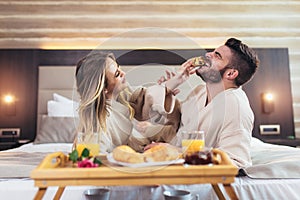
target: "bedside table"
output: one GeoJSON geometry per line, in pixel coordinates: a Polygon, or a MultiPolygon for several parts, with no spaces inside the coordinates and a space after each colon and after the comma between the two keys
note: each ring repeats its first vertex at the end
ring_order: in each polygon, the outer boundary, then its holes
{"type": "Polygon", "coordinates": [[[0,142],[0,151],[9,149],[14,148],[18,146],[17,144],[19,143],[15,142],[0,142]]]}
{"type": "Polygon", "coordinates": [[[19,142],[18,142],[20,137],[21,129],[19,128],[14,128],[11,127],[7,128],[0,128],[0,150],[5,150],[18,147],[19,146],[19,142]]]}
{"type": "Polygon", "coordinates": [[[6,150],[19,147],[30,142],[31,142],[31,140],[25,139],[20,139],[22,140],[17,140],[9,142],[2,142],[1,140],[0,145],[0,151],[5,150],[6,150]]]}

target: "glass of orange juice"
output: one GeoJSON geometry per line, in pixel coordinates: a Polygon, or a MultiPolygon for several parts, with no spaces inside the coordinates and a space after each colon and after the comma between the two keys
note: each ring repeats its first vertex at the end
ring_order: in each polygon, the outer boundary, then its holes
{"type": "Polygon", "coordinates": [[[83,150],[86,148],[90,151],[90,156],[95,156],[99,155],[100,148],[99,139],[98,141],[99,136],[97,133],[93,133],[89,134],[81,133],[82,132],[78,133],[77,140],[76,148],[78,152],[79,156],[81,156],[83,150]]]}
{"type": "Polygon", "coordinates": [[[181,142],[183,154],[187,154],[196,152],[201,150],[204,149],[205,145],[204,135],[204,131],[199,131],[195,130],[197,131],[183,131],[182,134],[182,140],[181,142]]]}

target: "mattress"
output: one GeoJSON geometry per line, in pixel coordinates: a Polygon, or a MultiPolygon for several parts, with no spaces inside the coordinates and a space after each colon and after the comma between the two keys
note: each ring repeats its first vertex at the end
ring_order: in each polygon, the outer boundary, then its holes
{"type": "MultiPolygon", "coordinates": [[[[240,177],[236,177],[235,181],[232,185],[239,199],[299,199],[298,191],[300,190],[300,178],[251,178],[248,176],[244,176],[240,177]]],[[[218,199],[210,184],[195,184],[191,185],[164,185],[142,186],[103,186],[103,188],[109,188],[111,191],[110,199],[128,199],[133,200],[156,199],[158,200],[163,199],[163,193],[165,190],[176,189],[188,190],[194,194],[198,194],[200,198],[209,200],[214,199],[218,199]]],[[[34,181],[27,177],[22,178],[0,178],[0,193],[1,199],[11,200],[20,199],[33,199],[37,189],[34,185],[34,181]]],[[[43,153],[48,153],[60,151],[69,153],[73,145],[69,143],[59,143],[37,144],[29,143],[18,148],[5,151],[3,152],[10,153],[23,152],[34,153],[38,152],[43,153]]],[[[84,199],[83,192],[87,189],[94,188],[94,186],[68,186],[62,196],[62,199],[70,199],[74,200],[79,199],[84,199]]],[[[43,199],[53,199],[55,193],[58,187],[49,187],[43,199]]],[[[274,148],[280,148],[276,144],[274,148]]],[[[221,190],[224,190],[222,186],[220,186],[221,190]]]]}

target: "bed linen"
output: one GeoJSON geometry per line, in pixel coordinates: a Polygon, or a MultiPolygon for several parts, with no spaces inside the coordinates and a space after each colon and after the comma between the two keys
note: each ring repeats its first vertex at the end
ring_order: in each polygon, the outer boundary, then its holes
{"type": "MultiPolygon", "coordinates": [[[[241,177],[236,177],[235,181],[232,185],[236,193],[240,199],[299,199],[298,191],[300,190],[300,179],[292,178],[252,178],[249,176],[245,176],[241,177]]],[[[195,194],[199,194],[201,199],[217,199],[217,198],[210,184],[197,184],[193,185],[171,185],[149,186],[121,186],[103,187],[111,189],[111,199],[144,199],[163,199],[163,191],[170,189],[181,189],[188,190],[195,194]]],[[[12,177],[4,176],[1,171],[3,177],[0,178],[0,193],[1,199],[33,199],[37,189],[34,185],[34,181],[27,177],[12,177]]],[[[16,155],[19,153],[28,153],[33,155],[38,152],[42,155],[54,152],[61,151],[65,153],[71,152],[72,144],[67,143],[37,144],[29,143],[18,148],[0,152],[2,153],[16,155]]],[[[274,149],[278,151],[284,150],[288,153],[293,152],[300,152],[300,149],[277,145],[273,145],[264,143],[259,140],[254,139],[252,145],[253,145],[254,159],[257,154],[262,153],[265,155],[267,149],[274,149]]],[[[62,199],[84,199],[83,193],[85,189],[93,188],[93,186],[68,186],[63,194],[62,199]]],[[[44,199],[52,199],[58,187],[50,187],[45,194],[44,199]]],[[[264,161],[254,161],[253,169],[256,167],[255,164],[268,162],[263,155],[264,161]]],[[[263,173],[263,176],[281,174],[272,172],[273,173],[263,173]]],[[[266,165],[264,170],[266,170],[273,167],[273,165],[266,165]]],[[[297,169],[289,170],[294,174],[297,172],[297,169]]],[[[254,172],[248,171],[249,174],[255,175],[254,172]]],[[[262,166],[258,166],[256,169],[262,169],[262,166]]],[[[299,163],[300,159],[294,161],[299,163]]],[[[256,175],[262,177],[261,174],[256,175]]],[[[221,190],[224,190],[221,185],[221,190]]],[[[33,162],[33,167],[35,167],[33,162]]]]}
{"type": "Polygon", "coordinates": [[[73,144],[65,143],[36,144],[30,143],[17,148],[12,149],[0,152],[0,178],[27,178],[30,176],[30,172],[40,163],[47,154],[54,152],[61,151],[66,154],[71,151],[72,145],[73,144]]]}
{"type": "MultiPolygon", "coordinates": [[[[17,155],[22,156],[26,155],[28,156],[33,155],[37,156],[34,160],[30,161],[25,169],[15,174],[12,174],[18,166],[15,166],[12,171],[6,169],[6,172],[0,173],[0,196],[7,200],[13,200],[22,199],[26,200],[33,199],[38,189],[38,188],[34,186],[34,182],[32,179],[28,178],[30,174],[30,168],[34,169],[39,164],[39,160],[41,161],[43,156],[49,153],[60,151],[66,153],[71,152],[72,144],[68,143],[52,143],[38,144],[30,143],[17,148],[0,152],[0,158],[1,154],[9,156],[10,155],[15,165],[20,165],[18,170],[25,165],[21,162],[17,162],[18,157],[12,158],[17,155]],[[12,175],[12,178],[5,174],[8,173],[12,175]]],[[[142,200],[149,199],[163,199],[163,191],[167,189],[183,189],[192,190],[196,193],[201,192],[203,199],[217,199],[217,197],[214,193],[213,190],[209,184],[201,184],[192,186],[186,185],[170,186],[166,185],[144,186],[109,186],[111,187],[102,186],[111,190],[111,194],[110,199],[127,199],[131,200],[138,199],[142,200]]],[[[65,189],[61,199],[71,200],[84,199],[83,192],[87,189],[94,188],[94,186],[70,186],[65,189]]],[[[53,199],[58,187],[49,187],[43,199],[53,199]]],[[[8,163],[11,161],[4,161],[8,163]]],[[[1,168],[2,162],[0,165],[0,170],[1,168]]]]}
{"type": "Polygon", "coordinates": [[[30,173],[43,159],[47,154],[47,153],[39,153],[15,152],[0,152],[0,177],[3,178],[27,178],[30,173]]]}
{"type": "Polygon", "coordinates": [[[247,175],[252,178],[300,178],[300,148],[288,147],[290,146],[277,145],[265,143],[260,140],[256,138],[252,138],[251,145],[251,152],[252,166],[245,169],[244,170],[247,175]]]}
{"type": "MultiPolygon", "coordinates": [[[[294,200],[299,199],[299,187],[300,182],[299,179],[252,179],[248,177],[238,177],[232,185],[239,199],[253,199],[262,200],[266,199],[279,200],[285,199],[294,200]]],[[[111,190],[111,194],[110,199],[113,200],[119,199],[130,200],[164,200],[162,194],[165,190],[174,189],[178,189],[191,191],[194,194],[198,194],[201,200],[218,200],[210,184],[195,184],[193,185],[171,185],[149,186],[121,186],[103,187],[111,190]]],[[[34,185],[33,180],[27,179],[13,179],[9,180],[0,180],[0,191],[1,199],[10,200],[29,200],[33,199],[37,189],[34,185]]],[[[80,200],[84,199],[83,193],[85,189],[95,188],[92,186],[68,186],[65,190],[62,196],[61,200],[80,200]]],[[[57,190],[57,187],[49,187],[44,197],[45,200],[53,199],[54,195],[57,190]]],[[[220,187],[224,195],[225,193],[223,187],[220,187]]]]}

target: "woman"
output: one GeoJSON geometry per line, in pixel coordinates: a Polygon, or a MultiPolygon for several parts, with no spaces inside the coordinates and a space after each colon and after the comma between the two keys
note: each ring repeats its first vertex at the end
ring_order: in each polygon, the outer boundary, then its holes
{"type": "Polygon", "coordinates": [[[79,117],[79,124],[78,131],[86,134],[91,133],[99,133],[100,152],[111,152],[114,147],[119,145],[126,144],[132,131],[133,126],[131,121],[135,112],[126,100],[130,93],[127,89],[127,85],[124,73],[116,62],[113,54],[109,53],[105,53],[98,51],[93,51],[78,62],[76,70],[76,78],[77,90],[80,96],[79,117]]]}
{"type": "Polygon", "coordinates": [[[180,114],[178,102],[175,102],[175,98],[170,98],[171,92],[165,92],[166,88],[163,86],[155,85],[150,87],[145,90],[139,88],[132,95],[125,79],[125,74],[116,62],[113,54],[109,54],[98,51],[93,51],[78,62],[76,70],[76,77],[77,89],[81,99],[79,109],[79,123],[78,132],[84,133],[84,137],[89,138],[93,133],[97,133],[101,137],[98,137],[102,153],[111,152],[117,146],[127,144],[137,151],[142,152],[145,146],[153,142],[169,142],[174,137],[179,126],[180,118],[180,114]],[[160,105],[151,96],[157,93],[164,99],[164,104],[160,105]],[[151,124],[134,120],[134,117],[141,121],[147,120],[156,122],[156,124],[151,124]],[[147,111],[143,108],[147,104],[147,111]],[[147,129],[143,128],[146,123],[147,129]],[[139,115],[142,111],[143,115],[139,115]],[[143,91],[143,96],[140,92],[143,91]]]}

